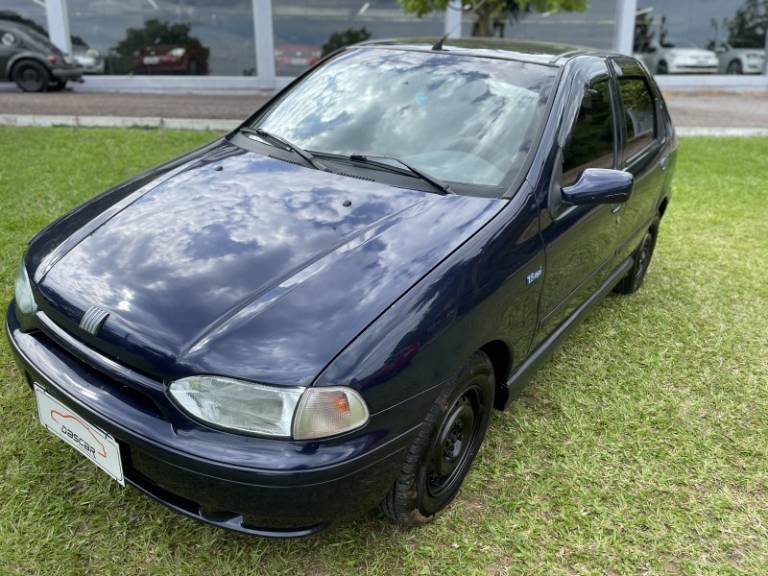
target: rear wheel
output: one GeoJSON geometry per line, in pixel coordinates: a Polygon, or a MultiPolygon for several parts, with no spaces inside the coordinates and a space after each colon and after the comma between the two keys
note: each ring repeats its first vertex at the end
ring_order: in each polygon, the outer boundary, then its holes
{"type": "Polygon", "coordinates": [[[50,77],[47,69],[40,63],[33,61],[22,61],[15,66],[13,72],[13,80],[22,91],[27,92],[41,92],[46,91],[50,82],[50,77]]]}
{"type": "Polygon", "coordinates": [[[659,218],[657,217],[650,228],[646,232],[641,242],[634,255],[634,262],[627,274],[616,286],[613,291],[622,294],[631,294],[637,291],[642,285],[654,252],[659,225],[659,218]]]}
{"type": "Polygon", "coordinates": [[[442,394],[429,411],[414,442],[408,449],[405,461],[395,484],[380,506],[384,514],[397,523],[409,526],[423,524],[432,520],[434,515],[449,505],[458,492],[482,443],[489,423],[495,388],[493,365],[483,352],[476,352],[460,372],[452,389],[442,394]]]}

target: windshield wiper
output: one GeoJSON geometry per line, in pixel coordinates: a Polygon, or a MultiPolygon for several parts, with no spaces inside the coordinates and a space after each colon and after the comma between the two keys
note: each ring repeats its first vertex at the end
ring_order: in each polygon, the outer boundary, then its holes
{"type": "Polygon", "coordinates": [[[351,154],[348,158],[353,161],[368,164],[399,173],[404,173],[404,171],[385,162],[380,162],[376,160],[387,160],[399,163],[406,168],[408,172],[429,183],[434,187],[438,189],[444,194],[452,194],[454,193],[448,184],[441,181],[412,166],[404,161],[396,157],[383,155],[351,154]]]}
{"type": "Polygon", "coordinates": [[[298,155],[311,166],[316,169],[324,171],[330,171],[327,167],[315,159],[311,153],[281,136],[272,133],[261,128],[241,127],[240,131],[246,134],[253,135],[266,140],[271,140],[279,144],[288,151],[292,151],[298,155]]]}

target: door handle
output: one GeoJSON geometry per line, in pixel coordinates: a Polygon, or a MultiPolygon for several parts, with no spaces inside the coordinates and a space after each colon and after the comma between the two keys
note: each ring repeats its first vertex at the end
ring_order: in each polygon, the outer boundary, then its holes
{"type": "Polygon", "coordinates": [[[616,205],[612,206],[611,211],[612,214],[617,214],[621,209],[623,205],[624,204],[614,204],[616,205]]]}
{"type": "Polygon", "coordinates": [[[669,156],[665,156],[661,159],[660,163],[660,167],[662,171],[664,171],[668,168],[669,162],[669,156]]]}

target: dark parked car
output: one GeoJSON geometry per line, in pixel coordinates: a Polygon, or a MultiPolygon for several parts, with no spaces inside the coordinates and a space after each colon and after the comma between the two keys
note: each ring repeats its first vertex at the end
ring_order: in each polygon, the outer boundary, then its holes
{"type": "Polygon", "coordinates": [[[81,81],[82,71],[73,60],[50,42],[48,38],[29,27],[19,23],[4,20],[0,20],[0,80],[14,81],[21,90],[28,92],[59,91],[65,88],[68,81],[81,81]]]}
{"type": "Polygon", "coordinates": [[[331,521],[380,505],[385,514],[404,525],[424,523],[451,502],[468,472],[485,435],[492,409],[504,409],[545,357],[594,303],[610,291],[631,294],[643,283],[669,199],[677,140],[662,96],[647,70],[633,58],[564,46],[490,41],[447,41],[445,45],[413,40],[362,44],[333,55],[296,80],[231,134],[111,189],[50,225],[32,239],[17,276],[15,300],[7,314],[7,331],[25,381],[36,394],[41,422],[120,482],[128,482],[177,511],[215,525],[260,535],[296,536],[312,533],[331,521]]]}

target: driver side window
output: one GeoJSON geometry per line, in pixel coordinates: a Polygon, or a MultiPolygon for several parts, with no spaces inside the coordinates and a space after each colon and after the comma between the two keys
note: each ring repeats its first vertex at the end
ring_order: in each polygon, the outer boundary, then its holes
{"type": "Polygon", "coordinates": [[[576,182],[586,168],[614,168],[614,126],[608,78],[597,82],[588,88],[582,100],[578,116],[563,152],[563,160],[561,186],[568,186],[576,182]]]}

